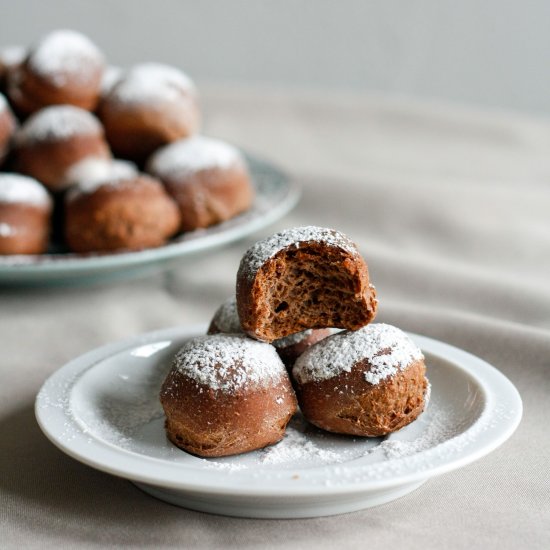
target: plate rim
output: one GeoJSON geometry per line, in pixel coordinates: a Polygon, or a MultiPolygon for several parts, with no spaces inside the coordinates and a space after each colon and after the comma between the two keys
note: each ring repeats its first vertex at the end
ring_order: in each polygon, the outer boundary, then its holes
{"type": "MultiPolygon", "coordinates": [[[[466,351],[436,339],[413,333],[408,333],[423,350],[433,354],[450,352],[473,364],[478,371],[475,375],[471,370],[448,359],[445,355],[441,356],[477,382],[483,391],[487,393],[486,377],[505,389],[507,398],[514,403],[514,415],[505,425],[489,426],[483,434],[494,432],[492,438],[483,445],[462,456],[425,470],[398,475],[393,478],[350,481],[336,485],[305,484],[301,483],[290,486],[277,485],[276,487],[262,488],[262,479],[256,479],[257,483],[246,486],[220,486],[215,484],[216,479],[227,479],[239,473],[208,470],[208,475],[215,481],[204,485],[204,481],[194,482],[162,478],[109,465],[97,460],[74,448],[71,442],[58,437],[51,428],[46,410],[56,407],[46,402],[48,386],[60,387],[59,381],[64,381],[64,392],[70,397],[70,391],[80,376],[104,359],[127,349],[156,341],[193,336],[205,333],[207,325],[202,323],[167,328],[145,333],[117,342],[98,347],[71,360],[48,377],[37,394],[34,410],[39,427],[47,438],[64,453],[82,463],[104,472],[136,482],[183,492],[216,496],[278,498],[283,496],[296,498],[330,494],[335,496],[378,491],[425,480],[465,466],[485,456],[502,444],[514,433],[521,420],[523,409],[520,393],[504,374],[484,360],[466,351]]],[[[138,457],[137,462],[160,462],[165,470],[181,468],[181,464],[167,466],[164,461],[120,448],[98,439],[92,439],[92,446],[98,448],[100,453],[138,457]]],[[[339,464],[302,468],[288,469],[289,477],[313,471],[320,473],[336,468],[362,469],[369,465],[345,465],[339,464]]],[[[65,415],[65,420],[69,420],[77,429],[81,438],[86,436],[74,417],[65,415]]],[[[488,411],[486,406],[480,416],[463,434],[472,429],[488,411]]],[[[206,472],[192,467],[191,472],[197,471],[206,472]]],[[[494,399],[495,393],[487,396],[494,399]]]]}

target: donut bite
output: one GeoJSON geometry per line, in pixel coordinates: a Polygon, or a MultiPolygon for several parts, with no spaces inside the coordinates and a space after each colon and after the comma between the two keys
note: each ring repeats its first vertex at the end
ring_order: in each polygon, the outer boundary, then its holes
{"type": "Polygon", "coordinates": [[[46,251],[50,227],[50,220],[52,209],[52,200],[44,187],[34,179],[17,174],[7,173],[0,173],[0,255],[31,254],[39,254],[46,251]]]}
{"type": "Polygon", "coordinates": [[[147,163],[146,171],[161,179],[170,194],[176,201],[180,209],[182,220],[181,231],[187,231],[207,227],[227,220],[249,209],[253,200],[254,193],[245,159],[238,149],[223,141],[202,136],[194,137],[177,141],[158,150],[147,163]]]}
{"type": "Polygon", "coordinates": [[[299,403],[302,412],[309,422],[326,431],[349,435],[375,437],[386,435],[398,430],[414,421],[424,410],[428,388],[423,355],[406,334],[395,327],[384,324],[372,324],[355,331],[344,331],[329,337],[311,347],[298,358],[292,371],[299,403]]]}
{"type": "Polygon", "coordinates": [[[70,185],[70,181],[67,177],[70,169],[85,158],[92,158],[110,159],[111,154],[104,137],[103,129],[95,116],[85,110],[69,105],[60,105],[45,108],[28,118],[15,135],[14,144],[15,167],[17,171],[38,179],[52,191],[62,191],[70,185]]]}
{"type": "Polygon", "coordinates": [[[372,321],[376,315],[377,305],[374,287],[370,284],[367,266],[353,242],[340,232],[330,229],[312,226],[285,230],[255,244],[243,256],[238,270],[236,291],[238,312],[243,330],[254,338],[270,342],[307,329],[331,327],[356,330],[372,321]]]}
{"type": "Polygon", "coordinates": [[[218,457],[248,452],[274,444],[282,439],[287,425],[296,410],[296,399],[285,368],[272,345],[252,340],[243,335],[218,334],[190,339],[175,356],[172,368],[161,388],[160,400],[166,415],[165,429],[169,440],[175,445],[190,453],[204,457],[218,457]]]}
{"type": "Polygon", "coordinates": [[[165,243],[168,238],[176,233],[180,223],[179,212],[176,204],[167,194],[161,183],[147,175],[138,173],[136,168],[129,164],[121,161],[103,161],[104,167],[100,161],[89,162],[74,168],[70,173],[70,179],[82,178],[68,190],[65,199],[65,240],[70,249],[76,252],[135,250],[159,246],[165,243]]]}
{"type": "Polygon", "coordinates": [[[107,138],[115,156],[131,160],[143,164],[150,155],[161,146],[192,134],[198,130],[200,119],[196,89],[191,79],[177,68],[157,63],[145,63],[135,66],[116,80],[103,97],[98,108],[98,115],[104,125],[107,138]]]}
{"type": "Polygon", "coordinates": [[[62,104],[70,104],[86,110],[93,110],[98,102],[104,65],[103,56],[96,46],[85,36],[73,30],[57,30],[47,35],[34,46],[23,61],[17,64],[7,73],[7,91],[11,102],[21,114],[28,115],[49,105],[62,104]]]}

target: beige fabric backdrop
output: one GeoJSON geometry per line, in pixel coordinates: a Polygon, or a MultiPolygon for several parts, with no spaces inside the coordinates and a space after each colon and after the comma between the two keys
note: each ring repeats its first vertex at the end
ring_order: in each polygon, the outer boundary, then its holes
{"type": "Polygon", "coordinates": [[[368,262],[380,295],[380,320],[463,347],[494,364],[516,384],[525,402],[524,420],[511,440],[487,457],[463,469],[432,480],[405,498],[373,509],[336,517],[290,521],[247,520],[218,517],[177,508],[147,497],[128,482],[97,472],[61,454],[39,431],[32,412],[34,396],[48,375],[73,357],[99,345],[153,329],[208,320],[217,305],[231,293],[240,256],[253,239],[186,262],[172,272],[107,286],[26,290],[0,289],[0,545],[4,548],[70,547],[309,548],[361,547],[365,548],[550,548],[550,398],[550,124],[507,114],[475,112],[464,108],[371,97],[275,94],[238,90],[205,91],[206,130],[283,164],[305,187],[302,202],[292,214],[256,238],[282,227],[310,223],[338,227],[357,241],[368,262]]]}

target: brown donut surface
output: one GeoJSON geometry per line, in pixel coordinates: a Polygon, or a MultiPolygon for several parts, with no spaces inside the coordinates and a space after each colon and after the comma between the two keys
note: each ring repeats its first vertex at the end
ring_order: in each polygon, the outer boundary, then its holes
{"type": "Polygon", "coordinates": [[[252,203],[254,193],[246,163],[241,153],[234,147],[222,141],[202,136],[196,136],[191,138],[177,141],[157,151],[148,162],[147,171],[161,179],[169,192],[179,205],[182,217],[182,231],[188,231],[213,225],[227,220],[249,209],[252,203]]]}
{"type": "Polygon", "coordinates": [[[59,105],[45,108],[28,118],[16,134],[14,146],[16,169],[20,172],[36,178],[53,191],[63,190],[70,185],[67,176],[70,169],[85,158],[96,158],[109,159],[111,155],[100,124],[96,117],[83,109],[69,105],[59,105]]]}
{"type": "Polygon", "coordinates": [[[107,138],[115,155],[143,164],[152,153],[163,145],[193,134],[198,130],[200,117],[195,86],[189,77],[174,67],[156,63],[144,63],[134,67],[120,77],[103,97],[98,110],[98,114],[105,128],[107,138]]]}
{"type": "Polygon", "coordinates": [[[165,243],[167,238],[173,235],[179,227],[179,212],[176,205],[157,180],[145,175],[136,175],[97,181],[86,181],[70,189],[66,197],[65,234],[67,245],[76,252],[111,251],[126,249],[133,250],[159,246],[165,243]]]}
{"type": "Polygon", "coordinates": [[[46,251],[50,229],[50,220],[52,209],[52,200],[43,186],[34,179],[17,174],[4,173],[0,175],[0,255],[27,254],[39,254],[46,251]]]}
{"type": "Polygon", "coordinates": [[[166,436],[177,446],[195,455],[207,457],[216,457],[238,454],[262,448],[280,441],[284,435],[287,424],[296,410],[296,399],[285,368],[272,346],[250,339],[243,335],[216,334],[192,339],[183,346],[176,356],[172,368],[161,389],[160,399],[166,415],[166,436]]]}
{"type": "Polygon", "coordinates": [[[30,51],[25,60],[8,73],[7,91],[10,99],[20,113],[27,115],[50,105],[69,104],[88,110],[93,110],[99,98],[104,63],[102,54],[88,38],[80,33],[70,30],[59,30],[46,35],[30,51]]]}
{"type": "Polygon", "coordinates": [[[382,324],[372,324],[354,332],[345,331],[329,337],[311,347],[297,359],[292,372],[301,410],[306,418],[315,425],[330,432],[373,437],[387,435],[411,423],[424,410],[428,386],[423,355],[406,334],[393,326],[382,324]]]}

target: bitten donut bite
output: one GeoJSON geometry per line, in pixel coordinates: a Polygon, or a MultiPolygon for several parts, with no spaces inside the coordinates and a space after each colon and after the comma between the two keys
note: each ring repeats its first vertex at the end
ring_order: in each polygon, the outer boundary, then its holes
{"type": "Polygon", "coordinates": [[[165,243],[168,237],[176,233],[180,223],[178,207],[165,191],[160,182],[146,175],[134,174],[131,168],[124,166],[119,167],[115,162],[112,171],[107,178],[85,179],[71,188],[67,193],[65,203],[65,238],[70,249],[76,252],[84,252],[125,250],[136,250],[159,246],[165,243]]]}
{"type": "Polygon", "coordinates": [[[141,164],[158,148],[175,140],[192,135],[198,130],[200,119],[196,89],[191,79],[177,68],[157,63],[144,63],[135,66],[123,75],[103,98],[98,109],[98,114],[105,128],[106,135],[115,156],[132,160],[141,164]]]}
{"type": "Polygon", "coordinates": [[[0,165],[2,164],[9,151],[12,138],[17,127],[17,122],[4,96],[0,92],[0,165]]]}
{"type": "Polygon", "coordinates": [[[374,287],[370,284],[367,266],[353,242],[340,232],[330,229],[312,226],[284,230],[255,244],[243,256],[238,270],[236,291],[238,312],[243,330],[257,339],[269,342],[311,328],[340,328],[355,330],[372,321],[378,308],[374,287]]]}
{"type": "Polygon", "coordinates": [[[52,200],[44,187],[34,179],[17,174],[7,173],[0,173],[0,255],[27,254],[40,254],[46,250],[48,241],[52,208],[52,200]]]}
{"type": "Polygon", "coordinates": [[[53,191],[64,190],[69,184],[67,177],[70,168],[85,158],[99,158],[108,159],[112,156],[104,137],[103,130],[96,117],[83,109],[68,105],[61,105],[46,108],[34,114],[24,123],[16,134],[14,141],[16,170],[36,178],[53,191]]]}
{"type": "Polygon", "coordinates": [[[78,32],[70,30],[57,30],[47,35],[32,48],[24,62],[8,74],[8,94],[12,102],[21,113],[30,114],[46,106],[58,104],[70,104],[88,110],[93,110],[96,106],[99,96],[104,63],[103,56],[96,46],[85,36],[78,32]]]}
{"type": "Polygon", "coordinates": [[[428,388],[423,355],[406,334],[392,326],[384,324],[372,324],[353,332],[345,331],[329,337],[311,347],[297,359],[292,372],[301,410],[308,421],[322,429],[337,433],[371,437],[382,436],[398,430],[415,420],[424,409],[428,388]]]}
{"type": "MultiPolygon", "coordinates": [[[[333,333],[333,329],[308,329],[308,330],[300,332],[272,342],[287,369],[290,369],[299,355],[312,345],[333,333]]],[[[209,326],[208,334],[227,333],[244,334],[237,311],[236,300],[234,296],[222,304],[216,311],[209,326]]]]}
{"type": "Polygon", "coordinates": [[[179,205],[182,216],[182,231],[188,231],[213,225],[229,219],[249,209],[252,203],[254,193],[245,159],[238,149],[223,141],[202,136],[194,136],[165,146],[153,155],[147,165],[147,171],[160,179],[179,205]]]}
{"type": "Polygon", "coordinates": [[[273,347],[267,344],[250,339],[243,335],[216,334],[192,339],[185,344],[176,355],[172,368],[162,386],[160,399],[166,415],[165,427],[167,435],[172,443],[190,453],[205,457],[217,457],[238,454],[262,448],[280,441],[284,435],[287,424],[296,410],[296,399],[285,368],[273,347]]]}

